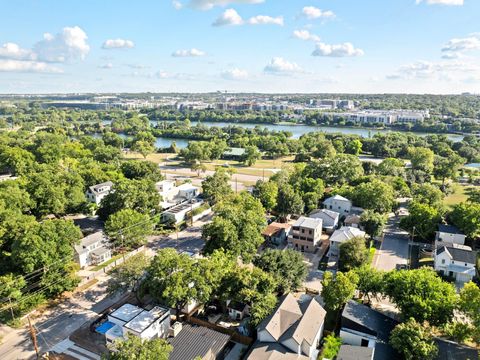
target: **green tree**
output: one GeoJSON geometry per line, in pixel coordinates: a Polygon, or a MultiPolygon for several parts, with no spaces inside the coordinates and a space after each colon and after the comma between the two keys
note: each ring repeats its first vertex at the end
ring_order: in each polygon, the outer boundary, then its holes
{"type": "Polygon", "coordinates": [[[418,170],[426,172],[427,174],[431,174],[434,168],[434,152],[428,148],[420,147],[413,147],[408,149],[408,153],[412,166],[412,170],[418,170]]]}
{"type": "Polygon", "coordinates": [[[405,164],[402,160],[394,158],[388,158],[386,159],[385,159],[379,164],[377,168],[377,172],[379,175],[388,176],[398,176],[403,177],[405,174],[405,164]]]}
{"type": "Polygon", "coordinates": [[[324,343],[322,351],[319,358],[322,359],[326,359],[333,360],[337,355],[339,351],[342,344],[342,339],[341,337],[337,337],[333,334],[329,334],[331,335],[326,336],[324,340],[324,343]]]}
{"type": "Polygon", "coordinates": [[[457,305],[457,297],[455,289],[453,285],[442,280],[432,269],[426,268],[422,268],[414,270],[393,271],[386,274],[385,279],[385,293],[400,310],[404,319],[412,317],[421,322],[426,321],[434,325],[441,325],[450,321],[453,316],[453,311],[457,305]]]}
{"type": "Polygon", "coordinates": [[[366,233],[371,237],[369,238],[374,238],[380,236],[383,232],[387,219],[387,215],[377,213],[372,210],[366,210],[361,214],[360,219],[360,224],[363,228],[366,233]]]}
{"type": "Polygon", "coordinates": [[[304,204],[302,199],[300,195],[296,193],[293,187],[289,184],[281,183],[278,188],[278,192],[277,205],[275,209],[283,218],[290,214],[302,214],[304,209],[304,204]]]}
{"type": "Polygon", "coordinates": [[[454,206],[453,211],[449,214],[449,218],[453,224],[465,233],[469,238],[474,239],[480,236],[480,203],[470,203],[462,203],[454,206]]]}
{"type": "Polygon", "coordinates": [[[357,288],[364,297],[365,297],[369,303],[372,297],[378,300],[384,291],[384,281],[385,273],[374,268],[369,265],[371,264],[367,264],[362,266],[355,269],[354,272],[358,275],[359,279],[358,283],[357,288]]]}
{"type": "Polygon", "coordinates": [[[149,360],[153,359],[160,360],[168,360],[171,352],[173,348],[166,340],[158,338],[152,339],[145,339],[132,335],[128,335],[127,339],[120,339],[115,341],[114,346],[116,351],[111,352],[105,356],[105,359],[110,360],[149,360]]]}
{"type": "Polygon", "coordinates": [[[331,272],[325,272],[322,282],[322,290],[321,295],[325,303],[326,309],[333,311],[337,311],[342,308],[345,303],[353,297],[359,278],[354,272],[350,271],[346,273],[338,272],[335,277],[331,272]]]}
{"type": "Polygon", "coordinates": [[[426,241],[431,239],[441,219],[441,215],[437,209],[426,204],[424,204],[413,201],[408,205],[409,215],[401,219],[400,223],[400,227],[414,236],[426,241]]]}
{"type": "Polygon", "coordinates": [[[374,180],[358,185],[353,192],[353,202],[363,208],[373,210],[379,213],[387,213],[391,211],[395,203],[395,193],[391,185],[379,180],[375,179],[374,180]]]}
{"type": "Polygon", "coordinates": [[[354,139],[349,142],[348,143],[346,147],[346,152],[349,154],[355,155],[357,156],[361,153],[363,144],[362,143],[361,141],[357,139],[354,139]]]}
{"type": "Polygon", "coordinates": [[[445,179],[454,179],[457,175],[459,168],[465,163],[465,159],[458,155],[453,153],[444,158],[439,156],[435,157],[434,166],[435,164],[434,171],[434,176],[438,179],[442,180],[442,185],[445,184],[445,179]]]}
{"type": "Polygon", "coordinates": [[[339,264],[339,269],[342,271],[347,271],[352,269],[357,268],[367,263],[369,254],[368,250],[365,243],[366,242],[365,238],[361,237],[354,237],[342,243],[339,248],[339,256],[338,260],[339,264]]]}
{"type": "Polygon", "coordinates": [[[310,177],[322,179],[327,186],[342,185],[353,182],[363,176],[364,172],[362,165],[357,156],[346,154],[338,154],[340,155],[320,161],[313,162],[308,165],[308,170],[310,173],[310,177]]]}
{"type": "Polygon", "coordinates": [[[155,151],[155,146],[145,141],[135,141],[132,146],[132,150],[133,150],[141,154],[142,154],[145,160],[147,156],[155,151]]]}
{"type": "Polygon", "coordinates": [[[123,209],[109,216],[109,217],[105,224],[105,230],[108,236],[115,246],[130,249],[135,248],[145,244],[147,235],[151,234],[152,230],[152,223],[149,216],[145,214],[143,214],[131,209],[123,209]]]}
{"type": "Polygon", "coordinates": [[[466,315],[471,319],[473,327],[473,333],[472,333],[474,340],[478,343],[480,343],[480,288],[474,282],[470,281],[471,282],[466,283],[460,292],[459,309],[466,315]]]}
{"type": "Polygon", "coordinates": [[[307,270],[302,254],[297,251],[289,249],[283,251],[279,250],[267,249],[258,257],[254,259],[254,264],[261,269],[273,275],[278,284],[278,293],[286,293],[297,290],[306,278],[307,270]]]}
{"type": "Polygon", "coordinates": [[[246,166],[253,166],[256,162],[258,160],[261,158],[261,154],[256,146],[248,146],[245,148],[245,152],[241,160],[246,166]]]}
{"type": "MultiPolygon", "coordinates": [[[[23,295],[22,291],[26,286],[26,282],[23,276],[17,276],[11,273],[10,273],[0,276],[0,299],[8,299],[9,306],[13,301],[13,303],[21,299],[22,295],[23,295]]],[[[14,319],[14,308],[13,304],[10,309],[12,320],[14,319]]]]}
{"type": "Polygon", "coordinates": [[[0,149],[0,167],[3,172],[10,172],[14,175],[18,176],[22,176],[32,171],[35,162],[35,158],[33,154],[25,149],[18,147],[3,147],[3,145],[0,149]]]}
{"type": "Polygon", "coordinates": [[[406,322],[397,325],[391,334],[390,340],[391,346],[404,356],[406,360],[426,359],[424,360],[434,359],[438,353],[438,349],[433,340],[428,324],[420,324],[416,322],[414,318],[409,318],[406,322]]]}
{"type": "Polygon", "coordinates": [[[152,181],[146,179],[138,180],[134,179],[130,180],[125,179],[120,181],[114,185],[113,189],[101,202],[98,214],[101,219],[106,219],[112,214],[124,209],[131,209],[139,212],[143,214],[149,214],[158,210],[159,210],[161,198],[152,181]]]}
{"type": "Polygon", "coordinates": [[[419,185],[414,184],[412,194],[414,201],[434,207],[441,207],[443,198],[445,196],[441,190],[433,184],[426,183],[419,185]]]}
{"type": "Polygon", "coordinates": [[[265,209],[270,212],[277,204],[278,192],[278,186],[275,182],[271,181],[266,181],[258,180],[256,184],[253,189],[253,196],[259,199],[265,209]]]}
{"type": "Polygon", "coordinates": [[[229,183],[230,177],[226,170],[222,168],[218,168],[212,176],[208,176],[202,183],[203,194],[208,201],[213,204],[225,199],[233,194],[233,191],[229,183]]]}
{"type": "Polygon", "coordinates": [[[127,179],[148,179],[155,182],[159,181],[163,179],[160,168],[156,163],[149,161],[128,160],[121,163],[120,169],[124,175],[127,179]]]}

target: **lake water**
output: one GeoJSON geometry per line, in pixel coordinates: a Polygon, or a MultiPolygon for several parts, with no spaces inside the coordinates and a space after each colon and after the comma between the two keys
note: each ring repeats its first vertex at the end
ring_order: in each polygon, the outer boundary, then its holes
{"type": "MultiPolygon", "coordinates": [[[[298,139],[304,134],[312,132],[338,133],[356,135],[367,138],[374,136],[375,134],[392,132],[392,130],[364,129],[360,128],[341,127],[321,126],[300,125],[288,124],[281,124],[277,125],[273,124],[257,124],[241,123],[219,122],[201,122],[201,124],[210,127],[220,127],[237,126],[245,128],[254,128],[258,126],[269,130],[280,131],[287,131],[292,133],[292,138],[298,139]]],[[[174,141],[178,148],[185,148],[188,144],[188,140],[182,139],[158,138],[154,146],[162,148],[169,147],[174,141]]],[[[451,141],[458,142],[463,139],[463,135],[447,134],[447,136],[451,141]]],[[[412,133],[411,134],[422,136],[432,135],[427,133],[412,133]]],[[[152,126],[155,126],[162,121],[151,121],[152,126]]],[[[192,120],[191,125],[195,126],[198,122],[192,120]]],[[[109,124],[111,121],[104,121],[103,124],[109,124]]]]}

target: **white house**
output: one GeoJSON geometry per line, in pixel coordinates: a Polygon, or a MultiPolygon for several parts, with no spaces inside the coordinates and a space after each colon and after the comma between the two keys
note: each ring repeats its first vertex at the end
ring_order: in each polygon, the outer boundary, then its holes
{"type": "Polygon", "coordinates": [[[167,222],[172,222],[176,224],[180,223],[186,219],[186,215],[193,210],[199,207],[203,204],[203,201],[199,200],[198,201],[192,200],[191,201],[179,204],[164,211],[161,215],[162,222],[169,223],[167,222]]]}
{"type": "Polygon", "coordinates": [[[329,254],[334,256],[338,256],[339,252],[340,245],[344,242],[355,237],[365,237],[366,233],[355,227],[351,227],[343,226],[332,234],[329,240],[330,244],[329,254]]]}
{"type": "MultiPolygon", "coordinates": [[[[397,359],[400,358],[398,353],[389,345],[389,339],[392,331],[399,322],[365,305],[356,302],[351,300],[347,302],[342,313],[340,335],[343,345],[350,345],[356,347],[366,347],[374,349],[368,352],[370,360],[373,352],[373,360],[397,359]]],[[[364,352],[360,350],[357,355],[364,352]]]]}
{"type": "Polygon", "coordinates": [[[127,335],[133,335],[144,339],[167,338],[170,326],[170,309],[158,306],[156,306],[150,310],[146,310],[137,306],[127,303],[122,306],[108,315],[107,319],[110,324],[109,330],[105,332],[106,342],[111,343],[118,339],[125,339],[127,335]]]}
{"type": "Polygon", "coordinates": [[[102,231],[99,231],[87,236],[80,240],[80,244],[74,246],[75,252],[75,259],[79,264],[81,268],[86,266],[99,264],[105,262],[111,258],[111,251],[108,245],[108,242],[106,237],[102,231]]]}
{"type": "Polygon", "coordinates": [[[293,353],[299,356],[302,355],[306,356],[310,359],[316,359],[318,354],[317,348],[323,333],[326,312],[315,298],[310,298],[306,303],[299,303],[292,294],[287,294],[281,300],[274,313],[261,322],[257,329],[257,340],[261,343],[276,343],[287,349],[287,352],[293,353]]]}
{"type": "Polygon", "coordinates": [[[190,183],[185,183],[179,186],[176,186],[176,182],[172,180],[163,180],[155,184],[157,190],[162,198],[162,208],[167,209],[172,207],[183,202],[191,200],[199,195],[200,189],[190,183]]]}
{"type": "Polygon", "coordinates": [[[89,187],[85,194],[88,201],[96,204],[99,205],[102,199],[109,194],[114,184],[110,181],[108,181],[103,183],[95,185],[89,187]]]}
{"type": "Polygon", "coordinates": [[[325,209],[331,210],[337,212],[341,215],[349,214],[351,210],[352,206],[352,202],[346,198],[342,196],[338,195],[335,195],[331,197],[326,199],[323,203],[325,209]]]}
{"type": "Polygon", "coordinates": [[[177,187],[178,189],[178,197],[179,197],[184,200],[190,200],[198,196],[199,194],[199,188],[195,186],[190,183],[185,183],[177,187]]]}
{"type": "Polygon", "coordinates": [[[475,267],[476,257],[476,252],[469,247],[468,246],[441,242],[436,242],[436,249],[434,255],[434,264],[435,270],[441,272],[445,275],[455,278],[457,282],[462,283],[470,281],[475,275],[476,271],[475,267]]]}
{"type": "Polygon", "coordinates": [[[436,232],[436,236],[435,240],[462,245],[464,245],[466,236],[462,233],[455,226],[440,224],[438,227],[438,231],[436,232]]]}
{"type": "Polygon", "coordinates": [[[307,252],[314,252],[318,243],[321,239],[322,227],[322,219],[318,219],[306,217],[302,216],[294,223],[290,232],[288,236],[288,243],[294,247],[294,249],[307,252]]]}
{"type": "Polygon", "coordinates": [[[322,226],[326,233],[329,234],[333,233],[334,231],[338,226],[340,215],[338,212],[330,210],[324,209],[319,209],[312,211],[309,216],[309,217],[318,219],[322,219],[323,226],[322,224],[322,226]]]}

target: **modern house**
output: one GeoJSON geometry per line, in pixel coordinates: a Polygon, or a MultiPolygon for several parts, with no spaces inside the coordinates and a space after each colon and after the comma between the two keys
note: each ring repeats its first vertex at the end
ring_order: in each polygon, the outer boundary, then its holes
{"type": "Polygon", "coordinates": [[[161,214],[161,221],[165,223],[170,223],[178,224],[186,220],[186,215],[190,212],[199,207],[203,204],[203,200],[197,200],[193,199],[188,202],[181,203],[166,210],[161,214]]]}
{"type": "Polygon", "coordinates": [[[146,310],[137,306],[127,303],[122,306],[108,315],[107,319],[107,323],[110,327],[105,333],[106,340],[107,344],[112,343],[118,339],[124,339],[129,335],[137,336],[143,339],[167,338],[170,327],[170,309],[159,306],[155,306],[150,310],[146,310]]]}
{"type": "Polygon", "coordinates": [[[322,220],[313,218],[305,217],[301,216],[293,225],[288,238],[288,243],[295,249],[304,252],[314,252],[318,243],[321,239],[322,227],[322,220]]]}
{"type": "Polygon", "coordinates": [[[318,219],[322,219],[322,223],[323,223],[322,227],[324,231],[328,234],[329,234],[333,233],[338,226],[340,215],[338,212],[330,210],[324,209],[319,209],[312,211],[309,216],[309,217],[318,219]]]}
{"type": "Polygon", "coordinates": [[[331,210],[337,212],[341,215],[345,215],[351,213],[352,203],[349,199],[339,195],[335,195],[331,197],[324,200],[323,204],[325,209],[331,210]]]}
{"type": "Polygon", "coordinates": [[[438,231],[436,232],[436,236],[435,240],[440,241],[462,245],[464,245],[466,236],[462,233],[461,233],[459,229],[454,226],[450,225],[440,224],[438,227],[438,231]]]}
{"type": "Polygon", "coordinates": [[[200,189],[190,183],[185,183],[179,186],[176,186],[176,182],[172,180],[164,180],[154,184],[162,199],[161,205],[163,209],[168,209],[174,206],[183,202],[192,200],[199,195],[200,189]]]}
{"type": "Polygon", "coordinates": [[[464,245],[460,245],[453,243],[446,243],[442,241],[435,242],[434,265],[435,270],[442,273],[447,276],[453,277],[458,283],[464,283],[472,280],[476,273],[475,265],[477,256],[476,252],[469,247],[464,245]]]}
{"type": "Polygon", "coordinates": [[[300,302],[290,293],[282,297],[274,313],[262,321],[257,328],[257,340],[260,343],[256,350],[255,357],[249,355],[248,359],[271,359],[269,352],[278,352],[281,348],[287,354],[302,355],[309,359],[317,359],[319,342],[323,333],[326,312],[315,298],[310,298],[306,301],[300,302]],[[269,349],[269,344],[277,344],[274,347],[269,349]]]}
{"type": "Polygon", "coordinates": [[[98,231],[81,239],[79,244],[74,246],[75,252],[75,258],[76,262],[80,265],[80,268],[87,266],[100,264],[110,259],[112,254],[111,253],[111,249],[109,247],[108,241],[103,231],[98,231]]]}
{"type": "Polygon", "coordinates": [[[291,224],[274,222],[270,224],[263,230],[262,235],[267,243],[273,244],[275,245],[279,245],[286,242],[292,226],[291,224]]]}
{"type": "Polygon", "coordinates": [[[109,194],[114,184],[110,181],[108,181],[103,183],[95,185],[89,187],[85,194],[88,201],[95,204],[99,205],[103,198],[109,194]]]}
{"type": "MultiPolygon", "coordinates": [[[[364,347],[371,348],[373,352],[373,357],[368,358],[371,351],[359,350],[358,354],[364,353],[365,359],[384,360],[394,360],[401,359],[400,355],[389,345],[389,340],[391,332],[398,323],[397,321],[369,307],[352,300],[347,302],[342,313],[340,335],[343,344],[358,347],[364,347]]],[[[352,348],[343,350],[349,354],[352,354],[352,348]]]]}
{"type": "Polygon", "coordinates": [[[365,237],[366,233],[355,227],[351,227],[343,226],[332,234],[329,240],[330,244],[329,254],[334,256],[338,256],[339,254],[340,245],[344,242],[355,237],[365,237]]]}

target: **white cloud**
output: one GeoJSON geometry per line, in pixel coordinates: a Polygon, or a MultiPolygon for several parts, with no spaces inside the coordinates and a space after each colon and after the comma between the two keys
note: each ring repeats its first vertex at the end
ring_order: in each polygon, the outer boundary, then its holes
{"type": "Polygon", "coordinates": [[[445,44],[442,49],[443,52],[456,52],[472,50],[480,50],[480,33],[474,33],[464,38],[456,38],[452,39],[445,44]]]}
{"type": "Polygon", "coordinates": [[[161,70],[157,72],[156,71],[155,76],[160,79],[165,79],[170,77],[170,75],[165,71],[161,70]]]}
{"type": "Polygon", "coordinates": [[[282,26],[284,25],[284,20],[283,16],[274,17],[262,15],[258,15],[253,17],[248,20],[248,23],[252,25],[257,25],[270,24],[282,26]]]}
{"type": "Polygon", "coordinates": [[[442,55],[442,59],[450,60],[454,59],[458,59],[462,57],[461,53],[455,52],[447,52],[442,55]]]}
{"type": "Polygon", "coordinates": [[[248,71],[237,68],[233,68],[235,69],[227,70],[221,72],[221,77],[228,80],[243,80],[248,78],[248,71]]]}
{"type": "Polygon", "coordinates": [[[259,4],[264,2],[264,0],[190,0],[189,2],[189,6],[200,10],[209,10],[216,6],[227,6],[231,4],[259,4]]]}
{"type": "Polygon", "coordinates": [[[242,18],[237,12],[236,10],[232,9],[226,9],[215,21],[212,25],[215,26],[237,25],[242,25],[244,22],[242,18]]]}
{"type": "Polygon", "coordinates": [[[134,47],[135,46],[133,41],[125,39],[118,38],[116,39],[109,39],[104,42],[102,46],[103,49],[129,49],[134,47]]]}
{"type": "Polygon", "coordinates": [[[199,57],[204,56],[207,54],[203,51],[199,50],[195,48],[191,48],[193,49],[182,50],[178,50],[172,53],[172,56],[175,57],[199,57]]]}
{"type": "Polygon", "coordinates": [[[104,69],[111,69],[113,68],[113,64],[111,63],[105,63],[107,64],[100,65],[99,68],[104,69]]]}
{"type": "Polygon", "coordinates": [[[44,62],[32,61],[7,60],[6,60],[0,60],[0,72],[22,72],[33,73],[31,72],[40,73],[54,73],[56,74],[63,73],[63,70],[57,67],[48,64],[44,62]]]}
{"type": "Polygon", "coordinates": [[[306,41],[313,41],[318,42],[320,41],[320,37],[316,35],[311,33],[307,30],[294,30],[293,35],[295,38],[306,41]]]}
{"type": "Polygon", "coordinates": [[[364,55],[364,50],[356,48],[350,42],[346,42],[341,44],[333,44],[333,45],[322,43],[317,43],[316,48],[312,54],[314,56],[340,57],[351,57],[360,56],[364,55]]]}
{"type": "Polygon", "coordinates": [[[302,73],[303,69],[297,64],[292,62],[289,62],[281,57],[274,57],[266,67],[264,68],[264,72],[271,74],[284,75],[292,74],[297,73],[302,73]]]}
{"type": "Polygon", "coordinates": [[[438,5],[457,6],[463,6],[464,4],[464,0],[416,0],[416,4],[419,4],[424,2],[429,5],[438,5]]]}
{"type": "Polygon", "coordinates": [[[427,79],[448,80],[459,79],[466,74],[470,77],[477,75],[480,75],[480,64],[458,61],[445,61],[441,62],[417,61],[417,62],[401,66],[396,72],[387,76],[387,79],[427,79]]]}
{"type": "Polygon", "coordinates": [[[302,10],[302,15],[308,19],[313,20],[313,19],[326,18],[331,18],[335,17],[335,15],[332,11],[326,10],[328,11],[324,11],[320,9],[313,6],[305,6],[302,10]]]}
{"type": "Polygon", "coordinates": [[[80,27],[75,26],[73,27],[64,27],[60,33],[53,35],[49,33],[45,33],[42,41],[36,43],[33,50],[37,55],[38,60],[49,62],[73,62],[79,60],[84,60],[86,56],[90,51],[90,47],[87,43],[87,35],[80,27]]]}
{"type": "Polygon", "coordinates": [[[36,56],[32,51],[27,49],[23,49],[18,45],[14,43],[4,43],[0,49],[0,58],[10,59],[23,60],[35,60],[36,56]]]}
{"type": "Polygon", "coordinates": [[[179,1],[177,0],[173,0],[172,3],[173,7],[177,10],[179,10],[183,8],[183,4],[179,1]]]}

